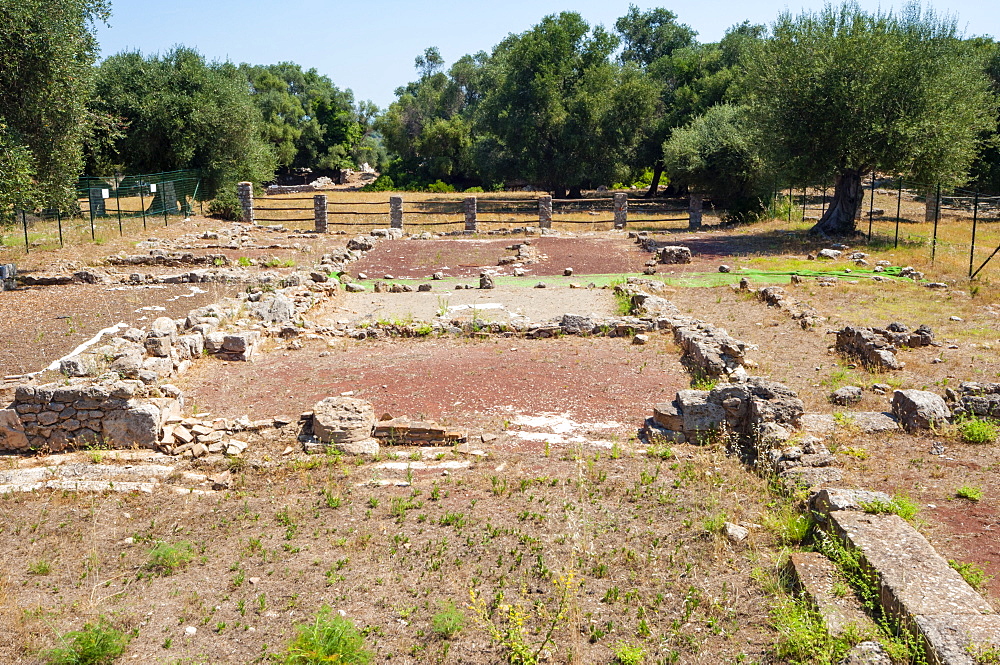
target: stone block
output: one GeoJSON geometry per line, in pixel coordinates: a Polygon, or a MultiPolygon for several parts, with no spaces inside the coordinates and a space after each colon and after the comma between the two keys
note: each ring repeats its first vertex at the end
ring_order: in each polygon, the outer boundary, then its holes
{"type": "Polygon", "coordinates": [[[829,514],[833,531],[853,549],[859,551],[868,567],[875,572],[880,582],[880,593],[883,606],[906,616],[968,615],[975,616],[994,613],[993,608],[935,550],[923,536],[897,515],[869,514],[853,511],[836,511],[829,514]]]}
{"type": "Polygon", "coordinates": [[[0,409],[0,451],[17,451],[29,449],[29,442],[26,435],[21,421],[16,411],[9,409],[0,409]]]}
{"type": "Polygon", "coordinates": [[[827,488],[817,491],[810,499],[810,506],[813,511],[826,515],[834,511],[851,510],[858,511],[863,510],[862,505],[875,502],[888,503],[893,499],[887,494],[882,492],[852,489],[827,488]]]}
{"type": "Polygon", "coordinates": [[[708,401],[709,392],[696,390],[684,390],[678,391],[676,401],[678,409],[683,419],[683,431],[690,433],[717,431],[721,429],[726,420],[725,410],[720,406],[708,401]]]}
{"type": "MultiPolygon", "coordinates": [[[[339,445],[361,443],[371,439],[375,424],[375,416],[373,406],[368,401],[347,397],[329,397],[317,403],[313,409],[313,433],[321,442],[339,445]]],[[[361,448],[371,448],[370,443],[361,448]]],[[[351,452],[345,448],[343,452],[351,452]]]]}
{"type": "Polygon", "coordinates": [[[667,264],[690,264],[692,255],[690,248],[683,246],[666,246],[660,249],[658,258],[660,263],[667,264]]]}
{"type": "Polygon", "coordinates": [[[892,400],[892,413],[904,429],[911,432],[929,428],[947,423],[952,414],[942,398],[934,392],[912,390],[898,390],[894,392],[892,400]]]}
{"type": "Polygon", "coordinates": [[[836,565],[820,553],[812,552],[793,552],[790,557],[790,566],[797,584],[806,597],[819,613],[829,634],[834,637],[840,637],[854,629],[860,634],[868,633],[876,630],[876,626],[853,594],[836,594],[833,588],[839,578],[836,565]]]}
{"type": "Polygon", "coordinates": [[[102,423],[102,433],[106,442],[115,446],[126,447],[136,446],[155,449],[160,438],[161,426],[161,410],[156,404],[148,403],[130,403],[128,408],[111,412],[106,415],[102,423]]]}
{"type": "Polygon", "coordinates": [[[668,430],[680,431],[684,429],[683,425],[684,419],[677,406],[674,402],[656,404],[653,409],[653,419],[656,424],[668,430]]]}

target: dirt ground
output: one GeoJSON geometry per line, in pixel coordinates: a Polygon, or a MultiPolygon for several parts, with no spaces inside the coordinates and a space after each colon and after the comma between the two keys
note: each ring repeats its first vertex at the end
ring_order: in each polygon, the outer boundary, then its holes
{"type": "MultiPolygon", "coordinates": [[[[554,640],[542,646],[548,662],[609,663],[625,646],[641,647],[646,663],[774,663],[776,572],[790,543],[781,525],[793,506],[717,445],[647,449],[636,434],[653,407],[691,383],[668,336],[655,332],[646,346],[624,338],[521,338],[305,339],[300,349],[272,339],[254,364],[200,359],[180,380],[189,414],[226,418],[287,416],[291,424],[269,435],[252,436],[242,458],[176,459],[171,477],[181,484],[190,472],[219,475],[218,489],[200,486],[197,493],[91,493],[54,490],[0,496],[0,662],[35,663],[57,635],[103,615],[135,634],[122,661],[158,663],[268,662],[324,603],[353,619],[379,662],[491,663],[503,660],[505,634],[538,646],[550,626],[554,640]],[[371,401],[378,415],[427,417],[470,432],[469,448],[386,448],[377,460],[302,453],[296,438],[296,418],[326,396],[347,394],[371,401]],[[151,566],[150,551],[160,542],[190,554],[170,570],[151,566]],[[452,602],[464,625],[450,636],[435,628],[434,616],[447,613],[452,602]],[[724,520],[746,525],[752,533],[745,544],[732,544],[719,533],[724,520]],[[523,630],[505,622],[503,606],[519,608],[523,630]]],[[[1000,596],[1000,444],[963,444],[952,427],[924,435],[866,435],[850,425],[850,411],[888,411],[888,398],[868,390],[873,383],[941,391],[966,380],[995,381],[999,374],[1000,308],[990,290],[964,283],[939,291],[900,281],[875,283],[849,262],[819,263],[804,258],[823,245],[777,223],[738,229],[664,233],[657,237],[693,248],[692,264],[659,268],[668,298],[682,310],[757,346],[754,371],[796,389],[809,412],[839,413],[842,426],[828,440],[846,474],[844,484],[909,496],[920,508],[916,524],[945,558],[980,565],[990,576],[984,591],[995,603],[1000,596]],[[845,324],[884,325],[892,321],[931,326],[942,345],[900,352],[907,366],[897,373],[873,374],[831,351],[834,330],[845,324]],[[785,282],[791,269],[834,271],[845,277],[835,287],[821,288],[813,280],[787,290],[828,319],[812,330],[728,285],[710,286],[723,262],[732,268],[725,281],[785,282]],[[845,384],[865,388],[863,402],[848,409],[829,404],[829,392],[845,384]],[[978,502],[955,497],[962,484],[982,489],[978,502]]],[[[367,274],[369,291],[331,302],[306,317],[320,326],[344,321],[430,319],[443,310],[478,304],[483,318],[516,312],[538,321],[568,313],[607,315],[616,311],[607,281],[640,272],[649,256],[621,231],[568,237],[532,237],[538,256],[523,278],[501,277],[495,290],[455,290],[497,264],[523,236],[381,242],[349,271],[367,274]],[[426,280],[437,270],[447,274],[429,293],[373,294],[370,281],[384,277],[426,280]]],[[[0,365],[5,375],[37,370],[118,320],[137,326],[160,315],[177,316],[232,292],[232,287],[109,290],[107,286],[79,285],[1,292],[0,365]]],[[[190,250],[311,265],[326,250],[344,245],[345,236],[314,238],[267,232],[278,248],[212,249],[207,241],[190,250]]],[[[136,252],[134,238],[17,257],[23,270],[41,270],[71,260],[94,266],[110,253],[136,252]]],[[[227,225],[195,217],[163,231],[174,238],[227,225]]],[[[84,453],[94,464],[134,464],[97,450],[84,453]]],[[[888,257],[898,266],[909,255],[875,247],[868,261],[888,257]]],[[[0,475],[24,461],[0,456],[0,475]]]]}

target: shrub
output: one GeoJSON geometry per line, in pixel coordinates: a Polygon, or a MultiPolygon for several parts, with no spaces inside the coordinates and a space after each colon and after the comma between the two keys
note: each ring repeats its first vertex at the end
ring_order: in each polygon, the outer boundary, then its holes
{"type": "Polygon", "coordinates": [[[455,192],[455,188],[452,185],[445,183],[439,179],[435,182],[430,184],[427,188],[428,191],[434,193],[451,193],[455,192]]]}
{"type": "Polygon", "coordinates": [[[217,217],[225,220],[238,221],[243,219],[243,212],[238,198],[234,192],[226,190],[221,190],[216,197],[216,198],[209,202],[208,211],[210,216],[217,217]]]}
{"type": "Polygon", "coordinates": [[[995,441],[1000,431],[997,426],[993,421],[986,420],[973,417],[960,423],[959,428],[960,435],[963,441],[974,444],[987,444],[995,441]]]}
{"type": "Polygon", "coordinates": [[[182,541],[172,544],[160,541],[150,550],[145,568],[160,575],[171,575],[185,565],[193,558],[192,545],[186,541],[182,541]]]}
{"type": "Polygon", "coordinates": [[[360,191],[367,192],[373,192],[392,191],[396,190],[396,186],[393,180],[390,176],[383,174],[370,183],[362,187],[360,191]]]}
{"type": "Polygon", "coordinates": [[[435,633],[446,639],[450,639],[463,629],[465,624],[465,616],[456,606],[451,599],[440,604],[440,609],[432,618],[432,626],[435,633]]]}
{"type": "Polygon", "coordinates": [[[319,665],[323,663],[336,663],[340,665],[365,664],[370,662],[373,654],[365,648],[364,639],[351,620],[336,615],[329,606],[324,605],[318,612],[313,623],[296,625],[297,634],[286,650],[283,662],[286,665],[319,665]]]}
{"type": "Polygon", "coordinates": [[[478,186],[474,186],[466,189],[465,191],[465,193],[483,193],[484,191],[483,187],[478,186]]]}
{"type": "Polygon", "coordinates": [[[69,632],[58,637],[59,646],[42,654],[43,661],[48,665],[108,665],[124,652],[131,636],[113,627],[105,618],[101,617],[96,624],[85,624],[82,630],[69,632]]]}

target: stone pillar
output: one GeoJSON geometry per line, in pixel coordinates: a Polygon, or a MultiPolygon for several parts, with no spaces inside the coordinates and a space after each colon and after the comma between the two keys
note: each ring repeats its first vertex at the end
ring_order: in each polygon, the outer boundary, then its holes
{"type": "Polygon", "coordinates": [[[617,229],[625,229],[627,222],[627,216],[628,198],[626,193],[614,193],[614,227],[617,229]]]}
{"type": "Polygon", "coordinates": [[[466,197],[464,201],[465,227],[466,231],[476,232],[478,230],[477,221],[477,197],[466,197]]]}
{"type": "Polygon", "coordinates": [[[552,197],[547,195],[539,197],[538,201],[539,213],[539,228],[551,228],[552,222],[552,197]]]}
{"type": "Polygon", "coordinates": [[[936,190],[930,187],[925,194],[925,222],[933,222],[936,216],[937,198],[936,190]]]}
{"type": "Polygon", "coordinates": [[[324,234],[328,232],[328,220],[327,197],[325,194],[314,195],[314,214],[315,232],[324,234]]]}
{"type": "Polygon", "coordinates": [[[243,221],[250,224],[255,224],[254,208],[253,186],[251,182],[241,182],[237,184],[237,194],[243,213],[243,221]]]}
{"type": "Polygon", "coordinates": [[[389,200],[390,210],[390,224],[391,228],[403,229],[403,199],[399,196],[391,196],[389,200]]]}
{"type": "Polygon", "coordinates": [[[703,197],[699,194],[691,193],[689,201],[689,229],[695,230],[700,228],[702,224],[703,204],[703,197]]]}

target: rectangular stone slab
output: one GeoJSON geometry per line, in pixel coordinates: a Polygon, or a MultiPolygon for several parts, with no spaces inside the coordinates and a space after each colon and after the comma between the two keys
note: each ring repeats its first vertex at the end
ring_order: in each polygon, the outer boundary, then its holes
{"type": "Polygon", "coordinates": [[[978,615],[995,613],[992,606],[981,596],[940,556],[923,536],[897,515],[875,515],[852,511],[834,511],[829,515],[833,528],[852,547],[860,551],[865,561],[880,577],[883,604],[903,609],[907,615],[978,615]]]}
{"type": "Polygon", "coordinates": [[[875,634],[877,629],[873,621],[864,611],[856,596],[850,591],[844,595],[839,595],[834,592],[834,587],[837,581],[837,569],[834,563],[821,554],[814,552],[793,552],[790,558],[791,567],[799,586],[822,616],[828,632],[831,636],[838,637],[848,631],[849,627],[853,626],[862,634],[875,634]]]}
{"type": "Polygon", "coordinates": [[[928,654],[930,662],[945,665],[976,665],[973,654],[981,653],[987,649],[1000,647],[1000,615],[990,615],[980,616],[957,615],[917,616],[914,620],[928,644],[928,654]]]}

